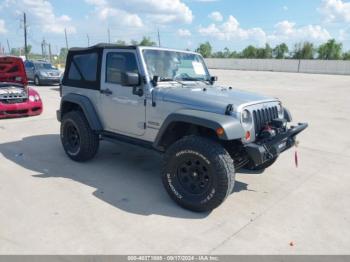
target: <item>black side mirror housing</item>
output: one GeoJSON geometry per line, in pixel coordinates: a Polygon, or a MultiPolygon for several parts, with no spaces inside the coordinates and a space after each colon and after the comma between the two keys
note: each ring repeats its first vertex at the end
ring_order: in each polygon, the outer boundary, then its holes
{"type": "Polygon", "coordinates": [[[126,72],[122,74],[122,85],[125,86],[133,86],[131,87],[139,86],[140,84],[140,75],[138,73],[130,72],[126,72]]]}
{"type": "Polygon", "coordinates": [[[218,82],[218,77],[216,76],[211,76],[210,80],[211,84],[214,84],[217,80],[218,82]]]}
{"type": "Polygon", "coordinates": [[[153,79],[151,81],[153,86],[156,87],[157,86],[159,81],[160,81],[160,77],[158,76],[153,76],[153,79]]]}

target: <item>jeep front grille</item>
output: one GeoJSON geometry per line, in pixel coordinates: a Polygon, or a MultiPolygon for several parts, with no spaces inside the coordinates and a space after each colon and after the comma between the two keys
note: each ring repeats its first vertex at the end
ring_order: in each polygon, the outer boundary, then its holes
{"type": "Polygon", "coordinates": [[[272,120],[278,118],[278,110],[277,106],[273,106],[275,107],[269,107],[269,108],[253,110],[253,114],[255,130],[256,134],[258,135],[262,130],[266,124],[270,123],[272,120]]]}

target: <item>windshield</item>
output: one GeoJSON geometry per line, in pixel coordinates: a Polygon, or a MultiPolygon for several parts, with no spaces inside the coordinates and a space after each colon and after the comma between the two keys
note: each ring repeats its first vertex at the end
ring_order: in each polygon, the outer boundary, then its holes
{"type": "Polygon", "coordinates": [[[39,63],[35,64],[36,68],[40,70],[41,69],[50,70],[55,69],[57,68],[53,67],[50,63],[39,63]]]}
{"type": "Polygon", "coordinates": [[[210,76],[205,64],[201,56],[195,54],[180,52],[173,51],[157,50],[147,49],[143,51],[144,60],[146,64],[149,76],[153,79],[154,75],[160,77],[160,81],[210,81],[210,76]]]}

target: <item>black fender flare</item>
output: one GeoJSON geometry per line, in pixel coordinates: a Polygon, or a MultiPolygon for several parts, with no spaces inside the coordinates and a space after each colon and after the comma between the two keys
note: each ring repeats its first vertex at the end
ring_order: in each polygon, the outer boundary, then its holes
{"type": "Polygon", "coordinates": [[[161,127],[153,144],[153,147],[160,149],[162,139],[170,125],[175,122],[180,122],[192,124],[208,128],[216,132],[217,128],[222,128],[224,131],[223,135],[217,137],[221,140],[233,140],[240,139],[244,137],[245,132],[239,120],[232,116],[203,111],[186,109],[182,109],[169,115],[164,121],[161,127]]]}
{"type": "Polygon", "coordinates": [[[58,114],[59,120],[63,117],[62,113],[64,112],[64,104],[68,102],[68,103],[72,103],[78,105],[82,110],[89,124],[91,129],[95,131],[100,131],[104,130],[102,124],[93,104],[88,97],[82,95],[70,93],[62,97],[61,101],[60,110],[58,114]]]}

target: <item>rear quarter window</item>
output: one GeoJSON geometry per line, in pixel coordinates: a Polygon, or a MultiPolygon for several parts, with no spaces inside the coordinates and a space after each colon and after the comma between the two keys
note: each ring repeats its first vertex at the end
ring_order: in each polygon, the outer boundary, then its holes
{"type": "Polygon", "coordinates": [[[82,79],[86,81],[96,81],[97,77],[97,70],[98,54],[96,53],[90,53],[88,54],[74,55],[72,59],[72,60],[69,72],[69,79],[76,80],[80,80],[82,79]]]}
{"type": "Polygon", "coordinates": [[[63,79],[62,84],[65,85],[79,88],[99,90],[100,88],[100,74],[101,66],[100,62],[101,56],[99,50],[90,50],[88,51],[73,51],[68,54],[66,71],[63,79]]]}

